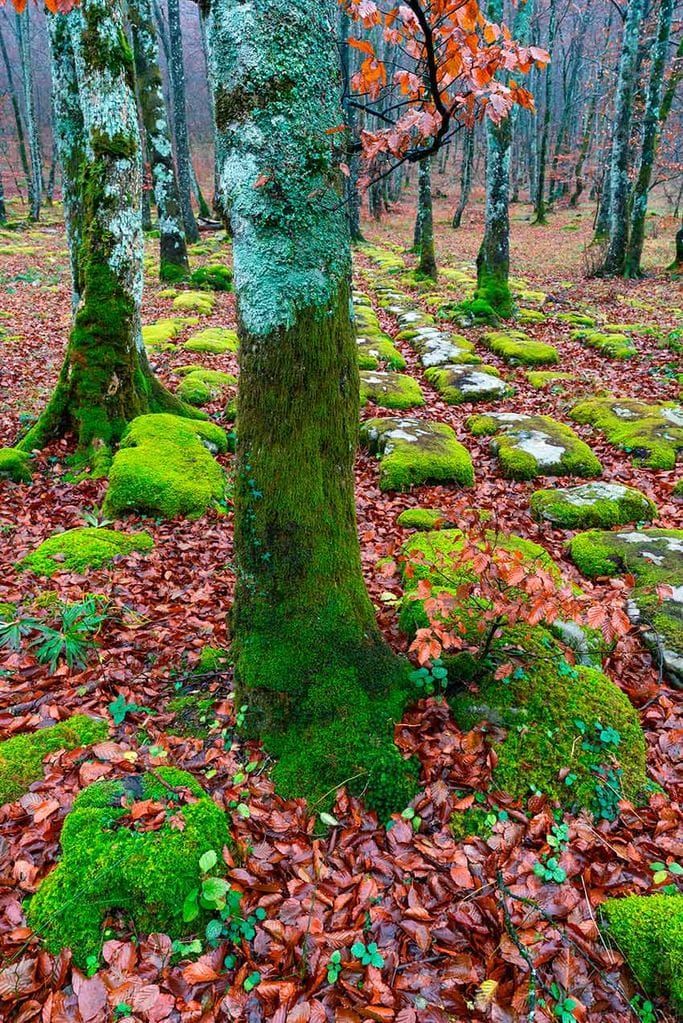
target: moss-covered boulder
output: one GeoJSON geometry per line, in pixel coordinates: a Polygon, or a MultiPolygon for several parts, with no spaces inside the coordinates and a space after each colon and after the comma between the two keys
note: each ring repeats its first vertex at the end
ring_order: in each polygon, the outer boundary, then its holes
{"type": "Polygon", "coordinates": [[[190,276],[189,282],[193,287],[201,290],[225,292],[232,290],[233,277],[233,273],[232,269],[222,264],[209,264],[209,265],[195,269],[190,276]]]}
{"type": "Polygon", "coordinates": [[[167,414],[151,414],[135,418],[128,427],[112,463],[104,508],[107,514],[116,517],[132,512],[167,518],[201,515],[211,503],[224,497],[225,474],[212,455],[226,452],[228,446],[225,432],[213,423],[186,419],[167,414]]]}
{"type": "Polygon", "coordinates": [[[105,739],[108,733],[107,722],[84,715],[75,715],[70,718],[32,733],[20,734],[0,743],[0,803],[4,804],[16,800],[29,789],[30,785],[43,777],[43,759],[49,754],[62,749],[69,750],[87,746],[105,739]]]}
{"type": "Polygon", "coordinates": [[[89,568],[97,569],[119,557],[135,552],[147,552],[153,548],[155,542],[147,532],[125,533],[105,528],[82,527],[55,534],[44,541],[18,564],[20,568],[30,570],[36,574],[49,577],[60,571],[83,573],[89,568]]]}
{"type": "Polygon", "coordinates": [[[445,528],[450,525],[447,514],[443,511],[439,509],[417,507],[407,509],[400,513],[396,520],[398,525],[405,529],[410,529],[420,531],[431,531],[436,529],[445,528]]]}
{"type": "Polygon", "coordinates": [[[638,982],[650,996],[667,998],[675,1011],[683,1016],[683,894],[655,894],[649,895],[635,895],[607,900],[601,907],[607,926],[607,934],[613,938],[638,982]]]}
{"type": "Polygon", "coordinates": [[[358,335],[357,339],[359,368],[363,370],[378,370],[383,363],[393,370],[401,370],[406,368],[406,360],[387,335],[371,336],[358,335]]]}
{"type": "Polygon", "coordinates": [[[360,371],[360,395],[361,405],[370,402],[384,408],[401,410],[424,405],[425,399],[420,387],[416,380],[405,374],[391,372],[369,371],[360,371]]]}
{"type": "Polygon", "coordinates": [[[547,521],[566,529],[607,528],[632,522],[652,521],[657,515],[656,505],[644,494],[635,488],[613,483],[593,482],[574,487],[549,489],[536,491],[530,498],[530,505],[533,516],[538,520],[547,521]]]}
{"type": "Polygon", "coordinates": [[[210,293],[202,291],[195,291],[190,290],[179,293],[173,301],[173,308],[184,311],[195,311],[202,315],[207,315],[211,313],[215,304],[215,300],[210,293]]]}
{"type": "Polygon", "coordinates": [[[181,367],[176,372],[183,375],[183,379],[177,391],[179,397],[189,404],[196,406],[203,406],[218,397],[229,387],[237,384],[237,379],[230,374],[221,371],[196,367],[185,367],[185,373],[181,367]]]}
{"type": "Polygon", "coordinates": [[[142,335],[143,341],[147,347],[160,347],[168,344],[169,342],[180,334],[186,325],[185,319],[181,317],[175,318],[164,318],[142,327],[142,335]]]}
{"type": "Polygon", "coordinates": [[[670,470],[675,467],[677,454],[683,450],[683,406],[672,402],[651,404],[635,399],[607,397],[586,399],[576,404],[570,412],[571,418],[578,423],[589,424],[604,433],[609,442],[622,448],[631,455],[636,463],[650,468],[670,470]]]}
{"type": "Polygon", "coordinates": [[[513,330],[507,331],[492,331],[483,335],[482,343],[493,352],[511,364],[534,365],[556,364],[559,360],[558,352],[552,345],[534,340],[524,332],[513,330]]]}
{"type": "Polygon", "coordinates": [[[515,319],[522,325],[546,322],[547,317],[546,314],[536,309],[522,307],[517,309],[515,316],[515,319]]]}
{"type": "Polygon", "coordinates": [[[380,247],[368,244],[364,244],[359,247],[362,254],[379,266],[383,273],[390,274],[396,274],[403,273],[406,269],[404,260],[396,253],[380,247]]]}
{"type": "Polygon", "coordinates": [[[217,354],[222,354],[230,352],[236,352],[238,348],[238,336],[236,331],[227,328],[213,327],[196,332],[185,342],[184,347],[190,351],[217,354]]]}
{"type": "Polygon", "coordinates": [[[467,421],[468,427],[475,436],[493,435],[492,447],[499,458],[503,475],[508,478],[520,480],[533,479],[541,475],[590,477],[599,475],[602,470],[601,464],[588,446],[575,433],[571,428],[547,416],[512,413],[488,413],[469,417],[467,421]]]}
{"type": "Polygon", "coordinates": [[[447,403],[456,405],[468,402],[489,401],[501,398],[512,392],[495,367],[463,364],[455,365],[436,366],[426,370],[425,377],[435,388],[447,403]]]}
{"type": "Polygon", "coordinates": [[[470,455],[466,448],[458,442],[453,430],[448,425],[412,418],[375,418],[361,423],[361,441],[371,453],[378,454],[381,460],[380,475],[380,489],[402,491],[427,483],[457,483],[464,486],[472,486],[474,482],[474,472],[470,455]]]}
{"type": "Polygon", "coordinates": [[[481,363],[481,359],[475,354],[473,344],[462,335],[441,330],[434,326],[428,324],[419,327],[402,331],[399,337],[408,341],[412,348],[418,353],[422,366],[427,368],[449,364],[467,363],[471,365],[477,363],[481,363]]]}
{"type": "Polygon", "coordinates": [[[683,689],[683,530],[667,529],[649,529],[618,532],[606,532],[595,530],[579,534],[567,542],[568,550],[577,567],[588,577],[610,576],[628,573],[636,579],[627,608],[631,620],[644,628],[643,636],[657,663],[661,662],[669,681],[683,689]],[[670,595],[660,598],[656,590],[663,585],[670,587],[670,595]]]}
{"type": "Polygon", "coordinates": [[[530,385],[535,389],[540,390],[548,386],[554,386],[563,384],[575,380],[575,374],[558,371],[533,371],[531,370],[526,372],[526,377],[530,385]]]}
{"type": "Polygon", "coordinates": [[[103,921],[111,912],[120,911],[137,933],[162,932],[179,937],[197,929],[197,922],[186,923],[183,918],[183,905],[201,885],[200,857],[213,850],[216,862],[205,872],[213,876],[225,872],[221,851],[230,842],[226,816],[189,773],[162,766],[154,775],[128,776],[118,781],[99,781],[81,791],[65,821],[61,834],[62,858],[29,903],[27,917],[30,925],[52,953],[71,947],[76,964],[83,969],[89,956],[97,956],[101,950],[103,921]],[[159,830],[144,831],[137,828],[130,808],[142,800],[153,800],[167,816],[159,830]]]}
{"type": "Polygon", "coordinates": [[[9,479],[16,483],[30,483],[32,479],[32,474],[30,466],[30,453],[12,448],[0,448],[0,481],[4,479],[9,479]]]}
{"type": "Polygon", "coordinates": [[[557,314],[556,318],[558,321],[566,323],[576,327],[584,327],[593,328],[596,322],[594,317],[586,313],[574,311],[567,311],[569,312],[557,314]]]}
{"type": "Polygon", "coordinates": [[[579,329],[572,332],[572,338],[580,341],[588,347],[596,349],[602,354],[614,359],[627,359],[636,356],[638,352],[630,338],[624,334],[603,332],[591,329],[579,329]]]}

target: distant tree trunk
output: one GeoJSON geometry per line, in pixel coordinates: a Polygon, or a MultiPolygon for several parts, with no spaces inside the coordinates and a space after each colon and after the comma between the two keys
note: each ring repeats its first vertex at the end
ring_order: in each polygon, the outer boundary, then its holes
{"type": "Polygon", "coordinates": [[[664,74],[675,0],[661,0],[656,40],[651,55],[650,76],[642,132],[642,145],[639,172],[635,184],[631,203],[630,230],[624,266],[625,276],[632,278],[640,276],[648,198],[659,136],[664,74]]]}
{"type": "MultiPolygon", "coordinates": [[[[537,176],[535,200],[535,223],[541,225],[547,223],[546,212],[546,202],[545,191],[550,128],[552,115],[553,77],[554,79],[552,59],[545,71],[545,102],[540,145],[538,156],[537,176]]],[[[549,0],[549,20],[547,49],[552,53],[557,29],[557,19],[556,0],[549,0]]]]}
{"type": "Polygon", "coordinates": [[[17,92],[14,81],[13,68],[9,58],[2,29],[0,29],[0,50],[5,68],[9,92],[17,134],[17,143],[22,169],[28,189],[30,184],[30,170],[25,140],[24,125],[17,92]]]}
{"type": "Polygon", "coordinates": [[[16,20],[24,102],[30,159],[30,172],[28,176],[28,188],[29,218],[34,221],[39,221],[42,197],[42,165],[37,123],[36,119],[32,60],[30,42],[30,10],[28,6],[21,12],[16,14],[16,20]]]}
{"type": "Polygon", "coordinates": [[[50,165],[46,189],[46,205],[52,206],[54,199],[54,194],[56,174],[58,159],[56,140],[53,133],[51,153],[50,165]]]}
{"type": "Polygon", "coordinates": [[[679,273],[683,273],[683,222],[675,237],[675,257],[672,269],[679,273]]]}
{"type": "Polygon", "coordinates": [[[75,277],[75,292],[80,298],[58,383],[44,413],[17,446],[25,451],[41,447],[52,438],[73,431],[97,472],[105,469],[112,446],[120,437],[128,421],[145,412],[162,409],[183,412],[185,406],[161,386],[150,370],[141,336],[140,307],[143,283],[143,250],[141,226],[141,168],[139,131],[132,83],[134,75],[132,56],[125,37],[120,5],[109,0],[83,0],[71,14],[55,16],[52,31],[56,98],[62,106],[58,108],[57,135],[65,181],[73,183],[72,173],[80,167],[78,196],[65,192],[65,209],[75,277]],[[78,126],[75,101],[77,95],[82,125],[83,148],[69,137],[68,126],[78,126]]]}
{"type": "Polygon", "coordinates": [[[602,87],[606,71],[606,58],[611,36],[611,31],[613,16],[613,8],[610,7],[606,18],[604,32],[604,45],[601,55],[598,59],[598,68],[594,87],[591,93],[584,117],[580,146],[574,170],[575,186],[569,200],[570,207],[577,206],[585,187],[583,176],[583,168],[590,149],[598,104],[602,94],[602,87]]]}
{"type": "Polygon", "coordinates": [[[2,180],[2,176],[0,173],[0,224],[4,224],[7,220],[7,212],[5,202],[4,189],[4,185],[2,180]]]}
{"type": "Polygon", "coordinates": [[[558,168],[561,155],[570,131],[570,127],[576,104],[576,95],[583,55],[585,36],[588,29],[590,16],[590,8],[586,7],[579,18],[577,34],[571,53],[571,65],[563,103],[563,107],[555,143],[552,163],[549,201],[551,205],[559,198],[562,190],[558,182],[558,168]]]}
{"type": "Polygon", "coordinates": [[[609,239],[603,271],[606,275],[620,275],[624,271],[628,233],[629,180],[628,175],[633,89],[638,47],[639,27],[642,17],[644,0],[628,0],[626,19],[624,25],[615,106],[613,136],[609,178],[610,188],[609,223],[609,239]]]}
{"type": "MultiPolygon", "coordinates": [[[[339,20],[338,43],[340,50],[343,88],[342,101],[345,123],[348,129],[350,140],[355,142],[356,130],[356,112],[351,102],[350,69],[350,47],[348,41],[350,34],[350,20],[348,15],[340,6],[338,16],[339,20]]],[[[359,172],[359,154],[353,150],[347,162],[349,170],[345,186],[348,221],[351,241],[356,242],[363,240],[360,224],[360,216],[361,204],[358,186],[359,172]]]]}
{"type": "Polygon", "coordinates": [[[180,200],[173,156],[171,137],[163,94],[157,39],[150,0],[131,0],[128,9],[132,33],[138,100],[144,125],[147,154],[151,169],[153,193],[159,216],[160,248],[160,279],[165,280],[176,280],[187,275],[189,267],[180,200]]]}
{"type": "Polygon", "coordinates": [[[202,191],[201,187],[192,162],[190,162],[190,166],[192,185],[192,189],[198,208],[200,218],[207,220],[211,220],[211,211],[202,191]]]}
{"type": "Polygon", "coordinates": [[[462,157],[460,180],[460,192],[458,204],[453,214],[452,227],[457,230],[461,225],[462,217],[468,201],[471,189],[475,138],[475,128],[474,124],[465,128],[465,136],[462,157]]]}
{"type": "Polygon", "coordinates": [[[192,205],[192,188],[193,184],[186,107],[185,73],[179,0],[167,0],[170,58],[169,67],[174,115],[174,123],[180,199],[185,235],[188,242],[193,243],[198,240],[199,235],[192,205]]]}

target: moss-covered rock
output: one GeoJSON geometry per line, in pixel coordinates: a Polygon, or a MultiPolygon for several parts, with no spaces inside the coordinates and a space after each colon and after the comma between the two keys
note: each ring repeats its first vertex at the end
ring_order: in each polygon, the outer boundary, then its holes
{"type": "Polygon", "coordinates": [[[227,439],[224,431],[213,423],[186,419],[167,414],[153,414],[136,418],[128,427],[110,469],[109,485],[104,504],[105,512],[116,517],[132,512],[170,518],[180,515],[197,516],[203,513],[211,502],[222,499],[225,486],[225,474],[212,455],[227,452],[227,439]]]}
{"type": "Polygon", "coordinates": [[[145,345],[149,347],[159,347],[167,344],[181,333],[187,322],[182,318],[163,318],[152,324],[149,324],[142,327],[142,335],[145,345]]]}
{"type": "MultiPolygon", "coordinates": [[[[198,367],[190,367],[188,372],[183,375],[183,379],[177,391],[179,397],[184,401],[192,405],[199,406],[205,405],[219,396],[229,387],[236,385],[237,381],[235,377],[227,373],[215,370],[198,367]]],[[[175,371],[182,374],[182,368],[175,371]]]]}
{"type": "Polygon", "coordinates": [[[360,395],[361,405],[370,402],[384,408],[401,410],[424,405],[425,399],[420,387],[416,380],[407,375],[398,373],[373,371],[360,371],[360,395]]]}
{"type": "Polygon", "coordinates": [[[542,389],[549,385],[554,385],[575,380],[575,374],[558,371],[531,371],[526,371],[526,377],[530,385],[535,389],[542,389]]]}
{"type": "Polygon", "coordinates": [[[516,320],[523,325],[537,323],[545,322],[547,318],[546,314],[545,314],[539,310],[528,308],[518,308],[515,316],[516,320]]]}
{"type": "Polygon", "coordinates": [[[525,415],[517,413],[489,413],[468,417],[467,426],[475,436],[496,435],[491,445],[499,458],[503,475],[508,478],[520,480],[533,479],[540,475],[592,477],[600,474],[602,470],[600,462],[590,449],[569,427],[546,416],[525,415]]]}
{"type": "Polygon", "coordinates": [[[396,253],[380,247],[368,244],[364,244],[360,246],[360,251],[369,259],[376,263],[384,273],[393,275],[403,273],[406,268],[404,260],[396,253]]]}
{"type": "Polygon", "coordinates": [[[511,364],[534,365],[555,364],[560,360],[557,350],[553,346],[543,342],[535,341],[523,331],[509,331],[492,331],[483,335],[482,342],[493,352],[511,364]]]}
{"type": "Polygon", "coordinates": [[[82,527],[56,534],[43,541],[35,551],[28,555],[19,563],[19,567],[34,572],[35,574],[49,577],[60,571],[83,573],[89,568],[97,569],[118,557],[124,556],[135,551],[146,552],[153,548],[155,542],[147,532],[139,532],[130,534],[104,528],[82,527]]]}
{"type": "Polygon", "coordinates": [[[212,264],[195,269],[190,276],[189,281],[192,286],[201,290],[225,292],[232,290],[233,274],[232,270],[228,267],[222,264],[212,264]]]}
{"type": "Polygon", "coordinates": [[[667,529],[649,529],[617,532],[605,532],[594,530],[576,535],[567,544],[570,555],[580,570],[590,578],[623,574],[627,573],[635,577],[635,584],[627,608],[631,621],[644,627],[644,638],[657,663],[661,662],[670,681],[683,689],[683,530],[667,529]],[[656,590],[661,584],[671,588],[671,594],[660,599],[656,590]]]}
{"type": "Polygon", "coordinates": [[[7,479],[17,483],[30,483],[32,479],[32,474],[30,466],[30,453],[11,448],[0,448],[0,480],[7,479]]]}
{"type": "Polygon", "coordinates": [[[386,364],[393,370],[400,370],[405,369],[407,364],[405,358],[387,335],[367,337],[358,335],[357,339],[359,366],[360,370],[372,370],[379,369],[381,364],[386,364]]]}
{"type": "MultiPolygon", "coordinates": [[[[29,903],[27,917],[30,925],[41,937],[49,951],[56,953],[63,948],[71,948],[76,964],[83,969],[89,956],[97,956],[101,950],[103,921],[111,912],[120,911],[132,922],[136,933],[163,932],[179,937],[197,929],[197,923],[183,922],[183,903],[201,884],[200,856],[212,849],[217,855],[216,865],[208,871],[215,876],[225,871],[221,851],[230,842],[226,816],[189,773],[164,766],[153,775],[129,776],[117,781],[99,781],[81,791],[65,821],[61,834],[62,858],[29,903]],[[155,831],[136,830],[127,806],[141,800],[154,800],[167,809],[167,820],[155,831]]],[[[200,924],[207,913],[200,910],[200,924]]]]}
{"type": "Polygon", "coordinates": [[[441,330],[434,326],[428,324],[419,327],[402,331],[399,337],[408,341],[412,348],[418,353],[421,363],[424,368],[464,363],[471,365],[480,363],[482,360],[474,352],[474,345],[461,334],[455,334],[441,330]]]}
{"type": "Polygon", "coordinates": [[[106,738],[109,730],[106,722],[83,715],[75,715],[70,718],[32,733],[18,734],[0,744],[0,803],[4,804],[18,799],[32,784],[43,776],[43,759],[49,754],[61,749],[70,750],[91,745],[106,738]]]}
{"type": "Polygon", "coordinates": [[[667,998],[676,1012],[683,1015],[683,894],[634,895],[606,900],[601,908],[607,923],[607,932],[616,942],[638,982],[650,996],[667,998]]]}
{"type": "Polygon", "coordinates": [[[472,486],[474,482],[474,472],[469,452],[457,441],[454,431],[445,424],[405,417],[401,418],[378,418],[365,421],[361,425],[361,441],[371,452],[379,455],[381,459],[380,476],[380,489],[402,491],[426,483],[458,483],[464,486],[472,486]]]}
{"type": "Polygon", "coordinates": [[[584,327],[593,328],[596,322],[594,317],[583,312],[569,311],[570,312],[556,314],[556,320],[578,327],[584,327]]]}
{"type": "Polygon", "coordinates": [[[632,522],[650,521],[656,517],[657,509],[653,502],[639,490],[619,484],[594,482],[570,488],[559,488],[536,491],[530,498],[530,505],[533,516],[537,519],[547,521],[566,529],[607,528],[632,522]]]}
{"type": "Polygon", "coordinates": [[[211,313],[215,304],[215,300],[211,294],[203,291],[189,291],[184,291],[177,295],[173,302],[174,308],[185,311],[195,311],[201,315],[207,315],[211,313]]]}
{"type": "Polygon", "coordinates": [[[397,523],[401,528],[423,531],[430,531],[448,526],[448,515],[443,511],[438,509],[417,507],[404,510],[397,518],[397,523]]]}
{"type": "Polygon", "coordinates": [[[492,366],[462,364],[456,365],[435,366],[426,370],[425,375],[428,382],[432,384],[447,403],[456,405],[468,402],[489,401],[503,397],[511,393],[511,389],[500,377],[498,370],[492,366]]]}
{"type": "Polygon", "coordinates": [[[683,406],[671,402],[649,404],[635,399],[607,398],[591,398],[581,401],[572,408],[570,415],[576,422],[591,425],[603,432],[609,442],[622,448],[631,455],[636,463],[652,468],[669,470],[675,468],[677,453],[683,451],[683,406]]]}
{"type": "Polygon", "coordinates": [[[572,338],[580,341],[588,347],[596,349],[602,354],[614,359],[628,359],[638,354],[630,338],[624,334],[614,333],[608,333],[590,329],[580,329],[572,331],[572,338]]]}

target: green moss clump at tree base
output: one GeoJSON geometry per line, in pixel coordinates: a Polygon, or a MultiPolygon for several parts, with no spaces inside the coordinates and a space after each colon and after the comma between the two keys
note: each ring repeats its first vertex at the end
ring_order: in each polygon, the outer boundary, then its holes
{"type": "Polygon", "coordinates": [[[32,479],[32,474],[30,466],[30,456],[28,452],[23,451],[13,448],[0,448],[0,480],[5,479],[9,479],[17,483],[30,483],[32,479]]]}
{"type": "Polygon", "coordinates": [[[32,571],[38,575],[50,576],[60,571],[82,573],[90,567],[98,568],[117,557],[136,551],[143,552],[149,551],[154,545],[153,538],[144,532],[129,534],[103,528],[84,527],[70,530],[51,536],[19,563],[19,567],[32,571]]]}

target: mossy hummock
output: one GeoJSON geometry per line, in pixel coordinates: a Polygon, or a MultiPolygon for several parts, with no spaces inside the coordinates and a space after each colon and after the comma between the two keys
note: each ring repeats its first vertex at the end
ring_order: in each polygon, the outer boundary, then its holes
{"type": "MultiPolygon", "coordinates": [[[[209,873],[217,875],[225,872],[222,849],[230,843],[227,817],[189,773],[174,768],[160,767],[152,774],[96,782],[79,793],[65,821],[61,835],[62,857],[28,904],[27,920],[52,954],[69,947],[77,965],[84,969],[89,958],[101,954],[104,922],[111,913],[120,912],[136,933],[164,932],[178,938],[197,930],[197,921],[187,924],[183,919],[183,902],[201,883],[200,857],[212,849],[218,861],[209,873]],[[141,800],[152,800],[167,808],[167,819],[157,831],[139,831],[129,816],[130,807],[141,800]]],[[[207,912],[200,912],[199,926],[206,921],[207,912]]]]}
{"type": "Polygon", "coordinates": [[[234,376],[221,371],[190,366],[185,368],[185,373],[181,367],[175,371],[184,376],[177,392],[183,401],[194,406],[203,406],[222,394],[226,389],[237,384],[237,380],[234,376]]]}
{"type": "Polygon", "coordinates": [[[30,453],[14,448],[0,448],[0,480],[7,479],[11,480],[16,483],[30,483],[32,479],[32,473],[30,465],[30,453]]]}
{"type": "Polygon", "coordinates": [[[533,516],[542,521],[547,521],[566,529],[607,528],[632,522],[652,521],[657,515],[657,508],[647,496],[635,488],[613,483],[594,482],[563,489],[552,489],[536,491],[530,498],[530,505],[533,516]]]}
{"type": "Polygon", "coordinates": [[[572,331],[571,338],[580,341],[588,347],[596,349],[602,354],[614,359],[627,359],[636,356],[638,352],[631,339],[622,333],[607,333],[591,329],[580,329],[572,331]]]}
{"type": "Polygon", "coordinates": [[[474,472],[470,455],[466,448],[459,443],[452,428],[445,424],[405,417],[401,418],[378,418],[365,421],[361,425],[361,441],[371,452],[379,455],[381,459],[380,474],[380,487],[382,491],[395,490],[402,491],[427,483],[457,483],[463,486],[474,486],[474,472]]]}
{"type": "Polygon", "coordinates": [[[213,354],[222,354],[228,352],[235,353],[238,349],[238,336],[236,331],[228,328],[213,327],[204,329],[194,334],[184,343],[184,347],[193,352],[201,352],[213,354]]]}
{"type": "Polygon", "coordinates": [[[372,403],[384,408],[401,410],[425,405],[425,398],[418,383],[411,377],[405,374],[375,371],[360,371],[360,396],[361,404],[372,403]]]}
{"type": "Polygon", "coordinates": [[[173,416],[160,414],[139,417],[131,423],[121,442],[121,446],[112,463],[104,506],[105,513],[118,517],[132,512],[165,518],[180,516],[195,517],[202,514],[212,502],[222,500],[225,487],[225,473],[212,454],[227,452],[227,440],[225,432],[213,423],[187,420],[173,416]]]}
{"type": "Polygon", "coordinates": [[[164,318],[142,327],[142,339],[146,346],[151,347],[158,347],[168,343],[180,334],[186,325],[187,321],[184,317],[178,317],[174,318],[164,318]]]}
{"type": "Polygon", "coordinates": [[[601,464],[588,445],[583,442],[571,428],[547,416],[512,413],[489,413],[468,417],[467,426],[475,436],[497,435],[491,445],[498,456],[503,474],[508,478],[520,480],[533,479],[541,475],[590,477],[599,475],[602,470],[601,464]]]}
{"type": "Polygon", "coordinates": [[[526,377],[530,385],[535,389],[542,389],[549,385],[562,384],[576,379],[575,374],[557,371],[531,371],[526,371],[526,377]]]}
{"type": "Polygon", "coordinates": [[[511,364],[536,365],[555,364],[559,362],[559,356],[556,348],[552,345],[534,340],[523,331],[494,331],[483,334],[482,343],[493,352],[511,364]]]}
{"type": "Polygon", "coordinates": [[[448,516],[444,511],[437,509],[416,507],[404,510],[397,518],[397,525],[405,529],[411,529],[419,531],[429,531],[442,528],[446,528],[452,524],[448,522],[448,516]]]}
{"type": "Polygon", "coordinates": [[[482,365],[469,365],[464,364],[433,367],[425,371],[425,378],[432,384],[447,403],[456,405],[468,402],[490,401],[504,397],[512,393],[512,389],[500,377],[499,371],[494,367],[482,365]]]}
{"type": "Polygon", "coordinates": [[[172,304],[175,309],[186,311],[195,311],[201,315],[207,315],[211,313],[215,304],[215,300],[212,295],[204,291],[196,291],[188,290],[177,295],[172,304]]]}
{"type": "Polygon", "coordinates": [[[651,468],[669,470],[675,468],[678,453],[683,451],[683,406],[670,402],[649,404],[635,399],[623,398],[588,398],[573,406],[570,417],[578,423],[591,425],[603,432],[609,442],[622,448],[631,455],[635,463],[651,468]]]}
{"type": "Polygon", "coordinates": [[[467,363],[471,365],[483,361],[474,352],[474,345],[461,334],[453,334],[430,325],[425,325],[411,330],[404,330],[398,337],[406,339],[414,350],[418,353],[422,366],[426,368],[452,364],[467,363]]]}
{"type": "Polygon", "coordinates": [[[140,532],[129,534],[105,528],[84,527],[72,529],[49,537],[19,563],[20,568],[32,571],[36,574],[49,577],[60,571],[65,571],[83,574],[90,568],[97,569],[119,557],[135,552],[147,552],[153,548],[155,542],[147,532],[140,532]]]}
{"type": "Polygon", "coordinates": [[[189,283],[194,287],[199,289],[208,291],[227,292],[232,290],[233,280],[233,273],[230,267],[221,264],[211,264],[206,266],[195,269],[190,276],[189,283]]]}
{"type": "Polygon", "coordinates": [[[560,313],[556,315],[556,319],[560,322],[566,323],[576,327],[584,327],[593,328],[596,322],[594,317],[588,314],[581,312],[570,311],[565,313],[560,313]]]}
{"type": "Polygon", "coordinates": [[[75,715],[63,721],[35,732],[16,735],[0,744],[0,803],[4,804],[15,800],[28,790],[29,786],[43,776],[43,759],[49,754],[61,749],[70,750],[91,745],[106,738],[109,730],[106,722],[83,715],[75,715]]]}

